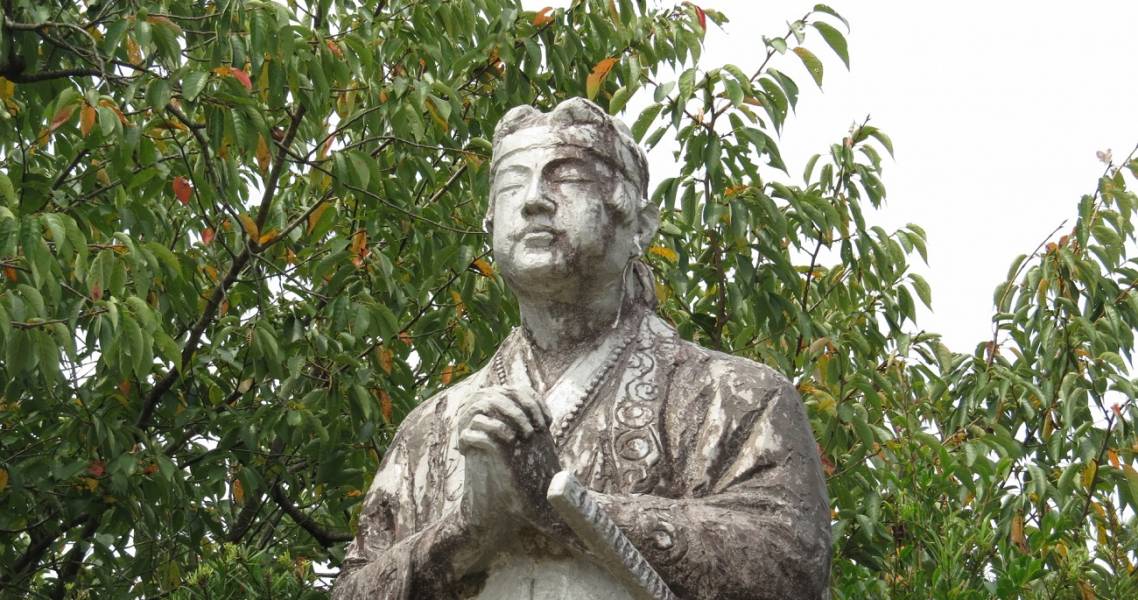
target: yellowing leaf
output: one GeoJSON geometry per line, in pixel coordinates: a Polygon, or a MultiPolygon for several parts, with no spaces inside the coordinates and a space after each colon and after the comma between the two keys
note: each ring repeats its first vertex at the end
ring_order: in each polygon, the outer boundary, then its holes
{"type": "Polygon", "coordinates": [[[393,405],[391,397],[386,391],[381,389],[377,393],[379,398],[381,413],[386,423],[391,423],[393,419],[393,405]]]}
{"type": "Polygon", "coordinates": [[[233,498],[237,504],[244,504],[245,493],[243,487],[243,485],[240,479],[234,479],[231,489],[233,498]]]}
{"type": "Polygon", "coordinates": [[[1092,460],[1085,467],[1082,474],[1082,484],[1084,488],[1089,488],[1095,481],[1095,477],[1097,473],[1097,461],[1092,460]]]}
{"type": "Polygon", "coordinates": [[[453,378],[454,370],[453,365],[449,365],[444,368],[440,374],[440,379],[443,385],[449,385],[453,378]]]}
{"type": "Polygon", "coordinates": [[[431,117],[444,131],[449,131],[449,124],[442,116],[432,101],[427,101],[426,106],[431,117]]]}
{"type": "Polygon", "coordinates": [[[366,258],[370,252],[367,246],[367,235],[365,230],[360,230],[353,234],[350,250],[352,257],[352,264],[358,268],[362,267],[366,258]]]}
{"type": "Polygon", "coordinates": [[[605,79],[618,60],[614,57],[608,57],[598,62],[594,67],[592,71],[587,77],[586,84],[588,99],[594,99],[599,91],[605,79]]]}
{"type": "Polygon", "coordinates": [[[9,479],[9,474],[6,469],[0,468],[0,493],[7,487],[9,479]]]}
{"type": "Polygon", "coordinates": [[[394,356],[392,351],[382,344],[377,350],[377,357],[380,367],[386,374],[391,375],[393,368],[394,356]]]}
{"type": "Polygon", "coordinates": [[[675,263],[678,261],[678,253],[670,248],[662,246],[656,245],[649,247],[648,252],[661,257],[670,262],[675,263]]]}
{"type": "Polygon", "coordinates": [[[182,35],[183,31],[181,27],[167,17],[163,16],[148,16],[146,20],[150,23],[156,25],[167,28],[177,35],[182,35]]]}
{"type": "Polygon", "coordinates": [[[140,47],[132,36],[127,36],[126,41],[128,61],[134,65],[141,65],[143,61],[140,47]]]}
{"type": "Polygon", "coordinates": [[[483,258],[478,258],[473,261],[472,265],[478,272],[487,277],[492,277],[494,273],[492,265],[483,258]]]}
{"type": "Polygon", "coordinates": [[[465,305],[462,296],[458,291],[452,290],[450,293],[455,306],[456,315],[459,319],[463,316],[465,309],[465,305]]]}
{"type": "Polygon", "coordinates": [[[274,228],[263,234],[258,237],[258,244],[262,246],[271,242],[278,237],[280,231],[274,228]]]}
{"type": "Polygon", "coordinates": [[[270,164],[270,152],[269,147],[263,135],[259,135],[258,138],[256,151],[255,155],[259,169],[263,175],[267,175],[270,164]]]}
{"type": "Polygon", "coordinates": [[[793,51],[801,60],[809,73],[819,87],[822,85],[823,73],[823,66],[821,61],[811,52],[803,47],[800,46],[793,49],[793,51]]]}
{"type": "Polygon", "coordinates": [[[321,204],[314,209],[307,217],[307,227],[306,229],[307,233],[311,233],[319,221],[324,212],[328,209],[329,204],[325,202],[321,202],[321,204]]]}
{"type": "Polygon", "coordinates": [[[1026,554],[1030,552],[1024,532],[1024,519],[1022,514],[1017,513],[1013,516],[1011,527],[1010,538],[1013,544],[1022,552],[1026,554]]]}
{"type": "Polygon", "coordinates": [[[83,136],[87,136],[95,124],[97,116],[97,110],[92,106],[85,103],[81,109],[80,122],[80,130],[83,136]]]}
{"type": "Polygon", "coordinates": [[[259,236],[259,229],[255,221],[247,214],[242,214],[238,216],[242,226],[248,237],[256,240],[259,236]]]}

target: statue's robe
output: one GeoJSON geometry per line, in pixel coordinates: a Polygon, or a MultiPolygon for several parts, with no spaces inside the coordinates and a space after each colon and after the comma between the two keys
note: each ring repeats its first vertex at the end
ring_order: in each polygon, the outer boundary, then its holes
{"type": "MultiPolygon", "coordinates": [[[[644,317],[614,366],[581,411],[556,449],[563,468],[571,469],[681,599],[826,599],[830,557],[830,514],[818,453],[800,398],[788,380],[765,365],[705,349],[681,339],[671,327],[650,312],[644,317]]],[[[455,420],[476,388],[501,384],[502,370],[488,366],[417,407],[403,422],[366,497],[355,540],[351,543],[332,597],[341,600],[477,597],[479,579],[467,577],[465,585],[449,580],[444,559],[461,527],[459,511],[464,477],[464,457],[458,450],[455,420]]],[[[516,331],[499,347],[499,364],[524,366],[529,351],[525,337],[516,331]]]]}

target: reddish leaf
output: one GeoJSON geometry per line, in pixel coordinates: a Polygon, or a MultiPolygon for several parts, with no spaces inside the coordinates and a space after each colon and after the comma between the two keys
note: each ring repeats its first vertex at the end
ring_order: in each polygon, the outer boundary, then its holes
{"type": "Polygon", "coordinates": [[[105,471],[105,465],[103,461],[99,460],[94,460],[89,463],[89,465],[87,469],[89,473],[95,477],[100,477],[104,475],[105,471]]]}
{"type": "Polygon", "coordinates": [[[242,69],[237,69],[235,68],[231,70],[231,75],[241,83],[247,90],[252,91],[252,84],[249,75],[242,69]]]}
{"type": "Polygon", "coordinates": [[[215,233],[213,229],[209,227],[207,227],[202,230],[201,235],[202,243],[207,246],[211,244],[215,237],[215,233]]]}
{"type": "Polygon", "coordinates": [[[695,4],[691,2],[684,2],[693,8],[696,13],[701,28],[705,31],[707,30],[707,19],[705,11],[700,6],[695,4]]]}
{"type": "Polygon", "coordinates": [[[5,277],[12,283],[18,283],[18,274],[15,268],[9,265],[5,265],[3,269],[5,277]]]}
{"type": "Polygon", "coordinates": [[[48,127],[49,132],[53,132],[69,120],[74,112],[74,105],[68,105],[59,109],[56,113],[48,127]]]}
{"type": "Polygon", "coordinates": [[[212,72],[221,77],[232,77],[240,82],[247,90],[252,91],[252,84],[249,75],[242,69],[236,68],[229,66],[220,66],[212,69],[212,72]]]}
{"type": "Polygon", "coordinates": [[[540,27],[552,21],[552,17],[548,14],[552,11],[552,7],[547,6],[539,11],[533,18],[532,23],[535,27],[540,27]]]}
{"type": "Polygon", "coordinates": [[[343,60],[343,51],[337,43],[333,40],[325,40],[326,45],[332,53],[334,55],[338,58],[343,60]]]}
{"type": "Polygon", "coordinates": [[[176,176],[172,183],[173,192],[178,201],[185,205],[189,204],[192,194],[193,189],[192,186],[188,180],[180,176],[176,176]]]}

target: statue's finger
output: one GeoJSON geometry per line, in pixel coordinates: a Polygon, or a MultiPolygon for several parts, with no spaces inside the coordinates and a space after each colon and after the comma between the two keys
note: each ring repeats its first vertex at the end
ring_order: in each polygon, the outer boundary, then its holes
{"type": "Polygon", "coordinates": [[[513,441],[516,436],[515,430],[500,419],[481,414],[474,417],[471,421],[468,430],[482,431],[488,434],[494,439],[500,442],[508,443],[513,441]]]}
{"type": "Polygon", "coordinates": [[[547,408],[543,404],[532,391],[527,389],[510,388],[510,398],[525,411],[534,427],[541,429],[547,429],[551,421],[547,408]]]}
{"type": "Polygon", "coordinates": [[[534,426],[531,421],[532,417],[511,398],[504,396],[496,396],[483,401],[488,408],[495,414],[501,418],[507,419],[514,424],[515,428],[522,433],[523,438],[528,438],[534,432],[534,426]]]}

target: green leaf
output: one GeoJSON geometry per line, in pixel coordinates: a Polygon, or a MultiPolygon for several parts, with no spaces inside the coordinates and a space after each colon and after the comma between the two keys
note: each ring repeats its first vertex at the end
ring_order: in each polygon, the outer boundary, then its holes
{"type": "Polygon", "coordinates": [[[677,99],[678,103],[682,106],[687,100],[691,98],[694,92],[695,84],[695,77],[697,73],[696,68],[689,68],[681,73],[678,81],[679,91],[677,99]]]}
{"type": "Polygon", "coordinates": [[[9,209],[16,213],[19,209],[19,201],[11,181],[5,173],[0,172],[0,194],[4,199],[9,209]]]}
{"type": "Polygon", "coordinates": [[[209,77],[209,73],[199,71],[195,71],[187,74],[183,79],[182,84],[182,95],[183,99],[189,102],[193,102],[205,87],[209,77]]]}
{"type": "Polygon", "coordinates": [[[153,79],[147,89],[146,97],[148,103],[153,110],[158,113],[163,112],[165,107],[169,101],[171,96],[171,91],[169,83],[163,79],[153,79]]]}
{"type": "Polygon", "coordinates": [[[638,143],[642,141],[645,133],[654,121],[663,108],[663,104],[653,104],[644,109],[640,114],[634,123],[631,129],[634,138],[638,143]]]}
{"type": "Polygon", "coordinates": [[[614,93],[609,103],[609,113],[613,115],[619,114],[629,99],[635,91],[635,88],[630,86],[623,86],[614,93]]]}
{"type": "Polygon", "coordinates": [[[817,85],[821,88],[823,75],[823,66],[820,60],[811,52],[802,46],[798,46],[792,50],[801,60],[809,73],[817,85]]]}
{"type": "Polygon", "coordinates": [[[813,8],[814,11],[826,14],[838,19],[846,26],[847,30],[849,29],[849,23],[846,18],[845,18],[836,11],[827,5],[823,4],[816,4],[813,8]]]}
{"type": "Polygon", "coordinates": [[[910,273],[909,277],[912,283],[913,287],[923,304],[927,307],[931,309],[931,290],[925,279],[916,273],[910,273]]]}
{"type": "Polygon", "coordinates": [[[730,79],[725,79],[724,82],[725,90],[728,97],[731,101],[732,105],[737,107],[742,103],[744,96],[742,88],[737,81],[730,79]]]}
{"type": "Polygon", "coordinates": [[[813,27],[818,30],[822,37],[831,48],[839,57],[848,69],[850,65],[847,42],[842,33],[835,28],[824,22],[813,22],[813,27]]]}

